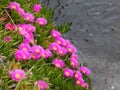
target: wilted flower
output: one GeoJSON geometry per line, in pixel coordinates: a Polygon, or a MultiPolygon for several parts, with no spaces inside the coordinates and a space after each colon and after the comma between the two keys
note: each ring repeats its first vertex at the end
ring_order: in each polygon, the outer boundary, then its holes
{"type": "Polygon", "coordinates": [[[42,8],[42,6],[38,4],[35,4],[33,8],[34,12],[36,12],[36,13],[40,11],[42,8]]]}
{"type": "Polygon", "coordinates": [[[23,18],[24,16],[24,20],[26,20],[30,22],[33,22],[34,20],[34,16],[30,13],[24,13],[23,18]]]}
{"type": "Polygon", "coordinates": [[[52,37],[56,38],[61,37],[61,33],[58,31],[53,29],[51,32],[52,37]]]}
{"type": "Polygon", "coordinates": [[[6,36],[5,38],[4,36],[4,41],[6,42],[10,42],[11,38],[10,36],[6,36]]]}
{"type": "Polygon", "coordinates": [[[78,66],[78,61],[75,59],[71,59],[70,62],[71,66],[74,68],[78,66]]]}
{"type": "Polygon", "coordinates": [[[76,80],[80,78],[82,78],[82,76],[81,72],[77,71],[75,71],[74,77],[76,80]]]}
{"type": "Polygon", "coordinates": [[[20,6],[20,4],[16,2],[10,2],[9,7],[10,10],[15,9],[13,10],[17,10],[20,6]]]}
{"type": "Polygon", "coordinates": [[[65,65],[64,61],[60,59],[56,59],[52,61],[52,63],[55,67],[60,68],[64,67],[65,65]]]}
{"type": "Polygon", "coordinates": [[[13,24],[9,23],[8,22],[5,26],[5,30],[6,29],[12,30],[11,31],[15,29],[15,26],[13,24]]]}
{"type": "Polygon", "coordinates": [[[25,78],[26,76],[24,70],[18,69],[16,69],[9,72],[9,73],[12,79],[13,80],[17,82],[25,78]]]}
{"type": "Polygon", "coordinates": [[[86,67],[84,66],[82,66],[78,68],[78,70],[87,75],[90,75],[91,71],[86,67]]]}
{"type": "Polygon", "coordinates": [[[44,90],[48,88],[49,86],[46,82],[42,80],[39,80],[35,82],[35,86],[39,89],[37,90],[44,90]]]}
{"type": "Polygon", "coordinates": [[[47,20],[44,18],[38,18],[36,19],[36,23],[37,23],[42,26],[46,25],[47,24],[47,20]]]}
{"type": "Polygon", "coordinates": [[[64,72],[64,76],[67,77],[72,77],[74,73],[72,69],[68,68],[65,68],[63,72],[64,72]]]}

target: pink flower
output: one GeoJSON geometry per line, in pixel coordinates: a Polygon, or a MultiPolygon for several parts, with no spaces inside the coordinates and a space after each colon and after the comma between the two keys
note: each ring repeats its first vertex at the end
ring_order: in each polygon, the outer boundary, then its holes
{"type": "Polygon", "coordinates": [[[59,47],[57,51],[57,54],[60,55],[66,55],[67,53],[67,52],[66,48],[60,47],[59,47]]]}
{"type": "Polygon", "coordinates": [[[29,60],[31,58],[31,54],[27,51],[23,51],[23,55],[22,59],[25,60],[29,60]]]}
{"type": "Polygon", "coordinates": [[[70,45],[70,41],[68,40],[63,39],[62,47],[63,46],[64,47],[68,47],[66,46],[70,45]]]}
{"type": "Polygon", "coordinates": [[[15,59],[20,60],[22,60],[24,55],[24,52],[21,50],[17,50],[14,55],[15,57],[15,59]]]}
{"type": "Polygon", "coordinates": [[[20,6],[20,4],[16,2],[10,2],[9,7],[10,10],[15,9],[13,10],[17,10],[20,6]]]}
{"type": "Polygon", "coordinates": [[[59,37],[55,39],[55,42],[60,45],[62,45],[64,40],[63,38],[59,37]]]}
{"type": "Polygon", "coordinates": [[[42,6],[38,4],[35,4],[33,8],[34,12],[38,13],[42,8],[42,6]]]}
{"type": "Polygon", "coordinates": [[[37,60],[42,56],[39,54],[32,54],[32,56],[31,56],[33,60],[37,60]]]}
{"type": "Polygon", "coordinates": [[[17,82],[18,82],[26,77],[24,70],[18,69],[14,69],[16,70],[13,70],[9,72],[10,76],[12,79],[13,80],[17,82]]]}
{"type": "Polygon", "coordinates": [[[70,60],[74,59],[78,60],[78,54],[77,56],[74,52],[70,57],[70,60]]]}
{"type": "Polygon", "coordinates": [[[78,71],[76,71],[74,75],[74,77],[76,80],[80,78],[82,78],[82,74],[78,71]]]}
{"type": "Polygon", "coordinates": [[[83,78],[78,78],[75,83],[77,85],[81,85],[83,82],[84,84],[84,82],[83,78]]]}
{"type": "Polygon", "coordinates": [[[35,86],[39,89],[37,90],[44,90],[48,88],[49,86],[46,82],[42,80],[39,80],[35,82],[35,86]]]}
{"type": "Polygon", "coordinates": [[[67,51],[70,53],[75,53],[76,52],[76,48],[72,45],[68,45],[67,47],[67,51]]]}
{"type": "Polygon", "coordinates": [[[19,29],[25,30],[26,32],[31,33],[35,32],[35,28],[36,29],[32,24],[18,24],[19,29]]]}
{"type": "Polygon", "coordinates": [[[70,63],[73,68],[78,67],[78,61],[76,59],[72,59],[71,58],[70,63]]]}
{"type": "Polygon", "coordinates": [[[29,44],[23,43],[19,45],[19,49],[25,51],[29,51],[27,52],[31,51],[31,46],[29,44]]]}
{"type": "Polygon", "coordinates": [[[47,20],[44,18],[38,18],[36,19],[36,23],[37,23],[42,26],[46,25],[47,24],[47,20]]]}
{"type": "Polygon", "coordinates": [[[54,51],[58,51],[59,46],[60,47],[57,43],[54,42],[50,44],[49,49],[54,51]]]}
{"type": "Polygon", "coordinates": [[[65,66],[65,62],[64,64],[63,60],[59,59],[54,59],[52,62],[53,65],[57,68],[61,68],[65,66]]]}
{"type": "Polygon", "coordinates": [[[10,42],[11,38],[10,36],[6,36],[4,39],[5,42],[10,42]]]}
{"type": "Polygon", "coordinates": [[[25,38],[31,42],[32,40],[33,42],[34,37],[33,33],[29,33],[24,29],[20,27],[19,26],[19,31],[18,31],[20,35],[24,36],[25,38]]]}
{"type": "Polygon", "coordinates": [[[85,90],[88,90],[89,85],[87,84],[89,83],[84,82],[80,84],[82,88],[83,87],[87,89],[85,90]]]}
{"type": "Polygon", "coordinates": [[[52,37],[56,38],[61,37],[61,33],[58,31],[53,29],[51,32],[52,37]]]}
{"type": "Polygon", "coordinates": [[[25,29],[28,33],[35,32],[35,28],[36,29],[32,24],[27,24],[23,27],[25,27],[25,29]]]}
{"type": "Polygon", "coordinates": [[[16,60],[20,61],[21,60],[29,60],[31,57],[30,53],[26,52],[28,51],[17,50],[14,55],[16,60]]]}
{"type": "Polygon", "coordinates": [[[63,72],[64,72],[64,76],[67,77],[72,77],[74,73],[72,69],[68,68],[65,68],[63,72]]]}
{"type": "Polygon", "coordinates": [[[43,48],[41,46],[37,45],[35,46],[33,46],[32,49],[32,53],[35,54],[40,54],[40,56],[43,52],[43,48]]]}
{"type": "Polygon", "coordinates": [[[52,56],[52,55],[51,51],[47,49],[48,50],[43,50],[43,53],[42,51],[41,57],[46,59],[47,58],[52,56]]]}
{"type": "Polygon", "coordinates": [[[25,12],[24,11],[23,9],[19,7],[19,9],[18,7],[16,11],[20,14],[19,15],[23,16],[25,12]]]}
{"type": "Polygon", "coordinates": [[[82,66],[78,68],[78,70],[87,75],[90,75],[91,71],[86,67],[84,66],[82,66]]]}
{"type": "Polygon", "coordinates": [[[12,30],[11,31],[15,29],[15,26],[13,24],[9,23],[8,22],[5,26],[5,30],[6,29],[12,30]]]}
{"type": "Polygon", "coordinates": [[[24,20],[26,20],[30,22],[33,22],[34,20],[34,16],[30,13],[24,13],[23,18],[24,16],[24,20]]]}
{"type": "Polygon", "coordinates": [[[28,38],[24,38],[23,43],[30,44],[30,40],[28,38]]]}

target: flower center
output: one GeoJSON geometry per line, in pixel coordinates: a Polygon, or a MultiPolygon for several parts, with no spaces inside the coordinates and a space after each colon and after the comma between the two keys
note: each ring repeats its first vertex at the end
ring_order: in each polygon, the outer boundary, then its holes
{"type": "Polygon", "coordinates": [[[57,50],[57,49],[54,45],[53,50],[57,50]]]}
{"type": "Polygon", "coordinates": [[[44,23],[41,21],[39,21],[39,24],[42,25],[44,23]]]}
{"type": "Polygon", "coordinates": [[[61,41],[57,41],[58,44],[61,44],[61,41]]]}
{"type": "Polygon", "coordinates": [[[68,76],[71,74],[69,72],[65,72],[65,75],[68,76]]]}
{"type": "Polygon", "coordinates": [[[75,77],[78,78],[78,74],[75,74],[75,77]]]}
{"type": "Polygon", "coordinates": [[[27,51],[27,50],[24,46],[23,51],[27,51]]]}
{"type": "Polygon", "coordinates": [[[75,65],[74,62],[71,62],[71,65],[74,66],[75,65]]]}
{"type": "Polygon", "coordinates": [[[77,79],[76,84],[80,84],[80,81],[78,80],[77,79]]]}
{"type": "Polygon", "coordinates": [[[54,32],[53,35],[55,38],[57,36],[54,32]]]}
{"type": "Polygon", "coordinates": [[[59,65],[57,62],[56,67],[60,67],[60,63],[59,65]]]}
{"type": "Polygon", "coordinates": [[[12,6],[12,9],[16,9],[16,6],[12,6]]]}
{"type": "Polygon", "coordinates": [[[21,76],[18,72],[16,75],[15,73],[15,76],[18,80],[21,76]]]}
{"type": "Polygon", "coordinates": [[[38,48],[34,51],[37,53],[41,52],[40,51],[38,48]]]}
{"type": "Polygon", "coordinates": [[[72,52],[72,49],[70,48],[69,47],[68,51],[72,52]]]}

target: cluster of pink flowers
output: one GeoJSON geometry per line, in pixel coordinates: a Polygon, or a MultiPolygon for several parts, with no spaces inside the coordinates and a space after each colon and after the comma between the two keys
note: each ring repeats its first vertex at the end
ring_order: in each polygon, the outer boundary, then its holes
{"type": "MultiPolygon", "coordinates": [[[[19,3],[15,2],[11,2],[9,5],[9,9],[11,10],[15,10],[18,14],[24,18],[24,20],[31,22],[34,22],[35,17],[33,16],[34,15],[29,12],[26,12],[21,8],[19,3]]],[[[47,24],[47,20],[45,18],[41,17],[42,18],[37,18],[35,22],[42,26],[46,25],[47,24]]],[[[33,11],[36,13],[38,13],[42,8],[42,6],[38,4],[35,4],[33,7],[33,11]]]]}
{"type": "MultiPolygon", "coordinates": [[[[82,76],[83,74],[88,75],[90,75],[90,71],[87,67],[83,66],[79,66],[78,56],[76,53],[76,47],[71,44],[70,41],[63,38],[61,33],[55,29],[51,30],[51,35],[54,39],[54,42],[51,43],[48,48],[44,49],[43,47],[39,45],[35,45],[34,41],[34,33],[36,29],[32,24],[26,23],[28,24],[19,24],[17,25],[18,29],[18,33],[24,37],[23,43],[20,44],[14,54],[16,60],[20,61],[23,60],[28,60],[32,59],[34,60],[38,60],[41,58],[46,59],[52,57],[53,52],[57,54],[59,56],[64,56],[68,54],[70,55],[69,62],[71,67],[66,67],[67,64],[66,64],[64,60],[60,59],[60,57],[58,58],[53,59],[52,63],[56,68],[64,70],[63,71],[63,75],[67,78],[71,78],[72,76],[75,80],[76,81],[75,84],[85,88],[88,89],[88,85],[87,82],[85,82],[82,76]]],[[[33,23],[35,18],[34,18],[33,14],[29,13],[25,13],[25,11],[20,7],[19,3],[15,2],[11,2],[9,6],[10,11],[11,10],[14,10],[18,12],[23,18],[31,23],[32,21],[33,23]]],[[[17,82],[20,80],[25,78],[25,72],[22,70],[17,69],[15,70],[10,71],[10,75],[13,80],[17,82]]],[[[47,83],[45,81],[39,80],[35,82],[35,86],[38,87],[39,90],[44,90],[49,87],[47,83]]],[[[35,23],[39,24],[40,26],[44,26],[47,24],[47,20],[45,18],[41,17],[40,18],[36,18],[35,23]]],[[[42,7],[38,4],[35,4],[33,8],[34,12],[37,13],[41,10],[42,7]]],[[[6,24],[5,29],[13,30],[16,28],[11,23],[7,23],[9,24],[6,24]]]]}
{"type": "MultiPolygon", "coordinates": [[[[13,81],[14,80],[16,82],[20,82],[18,81],[25,79],[26,77],[25,71],[20,69],[16,69],[9,72],[9,73],[13,81]]],[[[50,86],[46,83],[46,82],[42,80],[39,80],[35,82],[35,86],[40,90],[44,90],[50,86]]]]}
{"type": "Polygon", "coordinates": [[[51,36],[53,37],[55,41],[54,42],[50,44],[49,48],[50,50],[55,52],[59,55],[65,56],[63,55],[69,54],[71,55],[69,59],[71,67],[72,68],[65,67],[66,64],[65,63],[62,59],[56,59],[52,61],[54,62],[52,62],[55,67],[58,68],[62,69],[63,67],[63,75],[67,78],[74,77],[76,81],[76,83],[74,84],[79,85],[82,87],[86,88],[86,90],[88,90],[88,85],[84,80],[82,76],[83,74],[90,75],[90,71],[87,67],[83,66],[79,66],[78,59],[78,55],[76,53],[77,50],[76,50],[75,46],[72,45],[69,40],[63,39],[61,33],[58,31],[53,29],[51,32],[51,36]],[[74,70],[72,69],[77,68],[74,70]]]}

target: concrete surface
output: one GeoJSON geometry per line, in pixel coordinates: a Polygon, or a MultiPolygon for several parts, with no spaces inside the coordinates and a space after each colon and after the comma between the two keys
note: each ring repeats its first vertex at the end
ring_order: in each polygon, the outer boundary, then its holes
{"type": "Polygon", "coordinates": [[[71,40],[78,50],[78,54],[80,59],[80,62],[86,62],[91,70],[92,72],[91,76],[93,88],[93,90],[120,90],[120,0],[45,0],[41,0],[45,5],[54,9],[55,10],[55,14],[54,19],[57,23],[57,25],[61,24],[65,22],[72,22],[72,25],[69,32],[65,34],[65,38],[71,40]]]}

